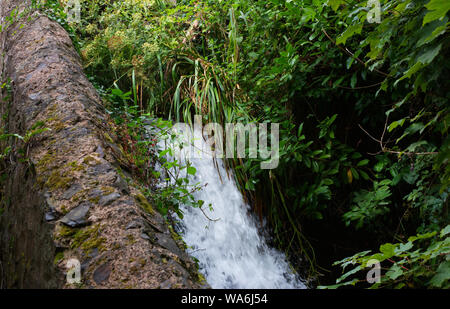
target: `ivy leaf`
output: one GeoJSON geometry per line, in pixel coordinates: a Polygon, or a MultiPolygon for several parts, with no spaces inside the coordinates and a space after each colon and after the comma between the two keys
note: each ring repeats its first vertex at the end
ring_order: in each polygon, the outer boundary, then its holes
{"type": "Polygon", "coordinates": [[[394,245],[390,243],[387,243],[380,246],[380,252],[382,252],[384,254],[385,258],[389,258],[395,255],[395,253],[396,245],[394,245]]]}
{"type": "Polygon", "coordinates": [[[403,272],[402,268],[395,264],[389,269],[390,270],[386,273],[386,277],[391,278],[389,279],[395,280],[403,274],[403,272]]]}
{"type": "Polygon", "coordinates": [[[424,25],[435,20],[443,18],[447,13],[450,8],[450,1],[444,0],[432,0],[424,6],[430,11],[426,14],[423,20],[423,25],[424,25]]]}
{"type": "Polygon", "coordinates": [[[404,244],[400,244],[398,248],[395,248],[395,252],[396,254],[400,254],[409,250],[413,247],[413,243],[412,242],[408,242],[404,244]]]}
{"type": "Polygon", "coordinates": [[[433,286],[436,287],[442,287],[442,284],[446,281],[450,279],[450,261],[445,261],[439,265],[436,275],[431,279],[429,283],[433,286]]]}
{"type": "Polygon", "coordinates": [[[357,25],[353,25],[349,26],[338,38],[337,37],[336,44],[345,44],[346,40],[356,34],[360,34],[362,30],[362,24],[355,24],[357,25]]]}

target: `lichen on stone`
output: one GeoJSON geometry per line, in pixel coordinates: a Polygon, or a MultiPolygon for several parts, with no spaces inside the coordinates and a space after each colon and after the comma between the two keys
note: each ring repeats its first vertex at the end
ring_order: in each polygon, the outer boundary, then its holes
{"type": "Polygon", "coordinates": [[[134,195],[135,200],[139,203],[142,208],[148,213],[153,215],[154,214],[154,210],[150,203],[149,203],[147,199],[142,193],[137,193],[139,194],[134,195]]]}

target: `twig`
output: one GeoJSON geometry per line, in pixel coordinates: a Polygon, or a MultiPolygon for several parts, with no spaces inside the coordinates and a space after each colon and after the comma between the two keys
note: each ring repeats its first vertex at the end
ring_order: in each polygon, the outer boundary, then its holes
{"type": "Polygon", "coordinates": [[[388,122],[388,118],[387,116],[383,132],[380,140],[379,140],[375,138],[369,133],[359,124],[358,125],[363,132],[367,135],[373,140],[380,144],[381,149],[382,150],[377,153],[373,153],[370,155],[376,155],[382,153],[382,152],[387,153],[396,154],[400,155],[404,154],[409,156],[414,155],[435,155],[439,153],[437,152],[418,152],[398,151],[394,151],[386,148],[384,144],[383,145],[383,141],[387,127],[388,122]]]}
{"type": "MultiPolygon", "coordinates": [[[[363,61],[352,53],[348,48],[344,48],[337,44],[336,43],[325,30],[326,29],[322,28],[322,32],[326,35],[329,40],[340,49],[351,56],[354,59],[365,67],[366,65],[364,61],[363,61]]],[[[384,76],[389,77],[390,75],[375,68],[374,67],[374,71],[384,76]]]]}
{"type": "Polygon", "coordinates": [[[207,219],[210,221],[215,222],[220,221],[220,217],[219,219],[213,219],[209,218],[209,217],[204,211],[201,206],[200,208],[199,206],[199,208],[207,219]]]}

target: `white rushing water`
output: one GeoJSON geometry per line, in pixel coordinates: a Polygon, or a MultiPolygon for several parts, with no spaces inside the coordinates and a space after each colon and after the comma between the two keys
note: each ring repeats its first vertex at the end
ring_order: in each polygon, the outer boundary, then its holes
{"type": "MultiPolygon", "coordinates": [[[[236,185],[233,177],[228,177],[222,160],[217,160],[217,166],[211,155],[206,154],[201,158],[190,158],[189,160],[197,171],[195,177],[190,178],[191,184],[200,183],[206,186],[194,194],[196,199],[205,201],[203,211],[197,208],[182,206],[181,209],[184,214],[180,228],[183,239],[189,247],[188,253],[198,259],[201,271],[212,288],[237,289],[294,289],[307,288],[293,272],[282,253],[268,246],[265,239],[258,231],[258,225],[256,219],[249,214],[249,209],[236,185]],[[213,210],[209,209],[208,204],[212,204],[213,210]]],[[[199,132],[196,132],[195,144],[200,150],[204,142],[199,132]]]]}

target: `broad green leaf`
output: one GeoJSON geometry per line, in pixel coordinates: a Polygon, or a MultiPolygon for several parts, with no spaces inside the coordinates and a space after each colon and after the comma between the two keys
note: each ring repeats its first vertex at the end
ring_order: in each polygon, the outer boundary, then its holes
{"type": "Polygon", "coordinates": [[[433,48],[428,49],[427,51],[423,53],[418,57],[418,61],[422,63],[423,64],[428,64],[432,62],[434,58],[438,55],[442,45],[441,43],[433,48]]]}
{"type": "Polygon", "coordinates": [[[387,243],[380,246],[380,252],[382,252],[384,254],[385,258],[389,258],[395,255],[395,253],[396,245],[389,243],[387,243]]]}
{"type": "Polygon", "coordinates": [[[435,20],[443,18],[447,13],[450,8],[450,1],[446,0],[430,0],[425,6],[428,10],[429,11],[425,16],[423,20],[423,25],[424,25],[435,20]]]}
{"type": "Polygon", "coordinates": [[[395,252],[396,254],[400,254],[405,252],[409,250],[413,247],[413,243],[412,242],[408,242],[404,244],[401,244],[397,247],[399,248],[395,248],[395,252]]]}
{"type": "Polygon", "coordinates": [[[440,288],[444,282],[450,279],[450,261],[443,261],[439,266],[437,270],[437,272],[430,281],[431,286],[437,287],[440,288]]]}
{"type": "Polygon", "coordinates": [[[343,4],[346,2],[343,0],[328,0],[327,5],[331,6],[331,7],[334,11],[338,11],[337,10],[341,4],[343,4]]]}
{"type": "Polygon", "coordinates": [[[386,273],[386,277],[391,278],[389,279],[395,280],[403,274],[403,272],[402,268],[395,264],[389,269],[390,270],[386,273]]]}
{"type": "Polygon", "coordinates": [[[347,28],[336,40],[336,44],[345,44],[346,41],[351,37],[356,34],[360,34],[362,30],[362,24],[355,24],[357,25],[352,25],[347,28]]]}
{"type": "Polygon", "coordinates": [[[416,240],[427,239],[432,237],[436,235],[436,232],[432,232],[424,234],[419,234],[416,236],[412,236],[407,239],[409,240],[407,241],[412,242],[416,240]]]}
{"type": "Polygon", "coordinates": [[[440,235],[441,238],[449,234],[450,234],[450,225],[448,225],[443,229],[441,230],[440,235]]]}
{"type": "Polygon", "coordinates": [[[187,168],[187,173],[191,175],[195,175],[197,171],[195,167],[190,166],[188,167],[187,168]]]}

